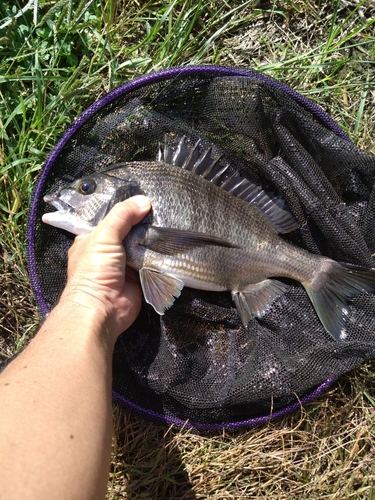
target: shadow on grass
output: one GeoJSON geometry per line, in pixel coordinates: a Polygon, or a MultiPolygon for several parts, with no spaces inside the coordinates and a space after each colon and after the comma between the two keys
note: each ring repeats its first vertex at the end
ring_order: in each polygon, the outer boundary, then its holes
{"type": "Polygon", "coordinates": [[[160,425],[130,414],[116,407],[114,414],[114,420],[115,434],[113,456],[109,486],[108,499],[129,498],[133,500],[148,499],[170,499],[193,500],[197,498],[181,457],[181,451],[178,446],[175,434],[172,430],[160,425]]]}

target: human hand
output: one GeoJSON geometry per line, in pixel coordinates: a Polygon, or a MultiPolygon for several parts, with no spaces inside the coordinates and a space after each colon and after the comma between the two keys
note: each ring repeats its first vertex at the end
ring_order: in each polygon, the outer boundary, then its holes
{"type": "Polygon", "coordinates": [[[143,219],[151,207],[150,201],[144,196],[137,196],[116,204],[110,212],[90,234],[76,237],[68,256],[68,280],[60,301],[70,306],[74,303],[84,313],[98,316],[98,322],[102,320],[114,342],[118,335],[129,327],[137,317],[141,307],[142,295],[140,287],[137,281],[139,275],[133,270],[126,267],[126,256],[122,242],[132,227],[143,219]]]}

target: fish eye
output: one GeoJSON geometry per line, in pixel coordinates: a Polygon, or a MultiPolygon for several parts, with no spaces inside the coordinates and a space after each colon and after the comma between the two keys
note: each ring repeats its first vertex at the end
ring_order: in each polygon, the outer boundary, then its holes
{"type": "Polygon", "coordinates": [[[82,194],[87,195],[87,194],[91,194],[95,191],[96,187],[96,182],[91,179],[86,179],[79,183],[78,187],[78,191],[82,194]]]}

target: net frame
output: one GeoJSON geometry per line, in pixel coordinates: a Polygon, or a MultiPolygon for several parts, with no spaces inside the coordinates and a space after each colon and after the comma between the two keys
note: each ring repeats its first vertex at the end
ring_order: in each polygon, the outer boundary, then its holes
{"type": "MultiPolygon", "coordinates": [[[[63,149],[77,131],[92,117],[99,111],[121,96],[155,83],[164,82],[177,77],[207,75],[215,77],[232,76],[251,77],[275,86],[278,90],[286,93],[300,105],[311,113],[327,128],[346,141],[351,141],[345,133],[322,109],[286,85],[258,72],[246,69],[231,68],[219,66],[187,66],[164,70],[137,78],[115,89],[94,103],[82,113],[78,119],[70,126],[54,148],[44,166],[35,188],[31,203],[27,232],[28,247],[27,252],[29,275],[42,319],[51,311],[45,299],[37,270],[35,240],[34,236],[37,220],[37,207],[43,195],[43,190],[47,179],[53,169],[56,160],[63,149]]],[[[309,403],[325,391],[335,382],[336,378],[330,378],[318,386],[313,388],[298,401],[274,412],[253,418],[225,423],[210,424],[190,421],[188,426],[201,430],[219,430],[223,428],[234,429],[267,423],[272,418],[280,417],[297,410],[302,405],[309,403]]],[[[186,422],[176,417],[156,412],[140,406],[123,395],[113,390],[113,398],[115,402],[148,418],[163,422],[169,425],[184,426],[186,422]]]]}

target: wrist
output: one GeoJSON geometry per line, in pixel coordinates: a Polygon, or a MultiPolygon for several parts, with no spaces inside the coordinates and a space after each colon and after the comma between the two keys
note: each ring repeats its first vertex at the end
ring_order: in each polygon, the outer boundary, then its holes
{"type": "Polygon", "coordinates": [[[66,289],[63,293],[58,303],[51,313],[51,315],[58,316],[60,321],[63,321],[67,328],[73,329],[79,336],[83,336],[87,335],[91,341],[97,340],[112,352],[116,339],[121,332],[116,325],[115,314],[112,307],[110,307],[101,300],[89,294],[77,291],[73,292],[66,289]]]}

